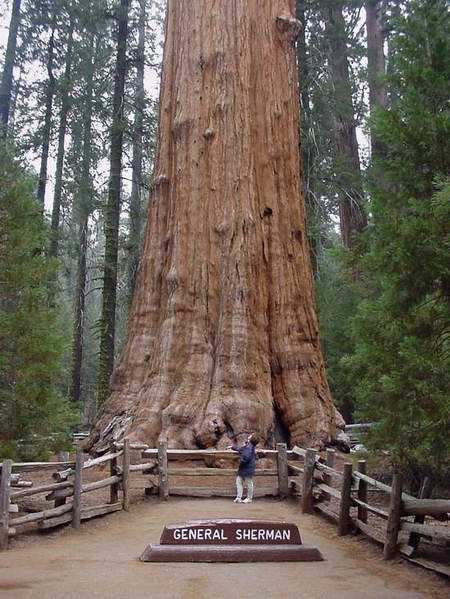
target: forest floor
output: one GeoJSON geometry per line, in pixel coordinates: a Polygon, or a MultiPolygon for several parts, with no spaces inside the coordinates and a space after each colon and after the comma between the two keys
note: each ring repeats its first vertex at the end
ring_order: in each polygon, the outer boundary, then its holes
{"type": "Polygon", "coordinates": [[[343,598],[348,599],[410,599],[430,597],[448,597],[449,587],[447,581],[403,561],[384,562],[379,548],[362,536],[338,538],[334,526],[316,515],[302,515],[297,502],[272,499],[257,500],[252,504],[235,504],[229,499],[188,499],[171,497],[166,503],[153,498],[133,503],[130,512],[118,512],[105,517],[83,523],[79,532],[67,527],[51,533],[23,535],[14,540],[11,550],[0,555],[0,597],[19,599],[124,599],[131,598],[218,599],[235,597],[239,599],[343,598]],[[192,519],[246,517],[262,519],[281,519],[298,524],[304,544],[318,546],[326,561],[309,563],[195,564],[155,564],[138,562],[138,558],[148,543],[157,543],[165,524],[192,519]]]}

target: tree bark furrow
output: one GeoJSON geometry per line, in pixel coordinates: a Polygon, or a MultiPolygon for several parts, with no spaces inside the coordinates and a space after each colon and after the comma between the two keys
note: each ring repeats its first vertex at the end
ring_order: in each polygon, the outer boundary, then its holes
{"type": "Polygon", "coordinates": [[[89,443],[101,445],[113,431],[112,422],[130,438],[144,440],[153,447],[158,441],[168,441],[170,447],[224,446],[257,430],[264,444],[274,443],[276,411],[290,433],[291,442],[319,446],[330,441],[341,422],[330,398],[320,347],[299,172],[298,93],[293,27],[295,1],[281,0],[264,3],[253,0],[177,2],[169,0],[161,97],[159,145],[155,171],[155,186],[130,318],[128,340],[112,380],[112,390],[89,443]]]}

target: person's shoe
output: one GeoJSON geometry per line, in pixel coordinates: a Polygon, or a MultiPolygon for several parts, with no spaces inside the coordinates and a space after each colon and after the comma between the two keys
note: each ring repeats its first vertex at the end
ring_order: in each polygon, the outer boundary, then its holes
{"type": "Polygon", "coordinates": [[[252,501],[252,499],[247,497],[247,498],[242,501],[244,503],[251,503],[252,501]]]}
{"type": "Polygon", "coordinates": [[[234,503],[241,503],[244,501],[241,498],[237,497],[234,499],[234,503]]]}

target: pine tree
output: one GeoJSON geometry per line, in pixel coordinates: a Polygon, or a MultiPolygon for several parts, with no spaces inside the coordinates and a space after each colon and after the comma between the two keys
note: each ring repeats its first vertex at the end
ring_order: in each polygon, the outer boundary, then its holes
{"type": "Polygon", "coordinates": [[[136,62],[135,99],[132,150],[133,154],[132,161],[132,186],[130,200],[130,228],[128,241],[129,245],[128,284],[129,304],[131,305],[139,259],[142,224],[142,203],[141,198],[143,187],[143,151],[144,129],[145,92],[144,83],[145,61],[145,35],[146,13],[146,0],[139,0],[138,39],[136,62]]]}
{"type": "Polygon", "coordinates": [[[10,22],[8,40],[2,77],[0,87],[0,139],[6,137],[7,133],[10,111],[12,94],[13,78],[13,70],[16,56],[17,38],[21,15],[21,0],[13,0],[12,12],[10,22]]]}
{"type": "Polygon", "coordinates": [[[391,450],[393,459],[404,464],[411,461],[434,464],[437,469],[449,464],[450,448],[450,405],[448,391],[450,383],[450,114],[448,99],[450,95],[450,17],[445,0],[413,0],[410,4],[410,14],[398,20],[397,30],[392,37],[393,50],[388,80],[389,93],[397,98],[389,109],[379,112],[372,125],[385,150],[375,166],[383,175],[383,184],[372,189],[372,207],[374,222],[369,239],[369,251],[363,263],[367,276],[371,279],[372,297],[362,303],[354,322],[355,354],[350,361],[354,371],[362,417],[378,422],[372,438],[372,446],[391,450]]]}
{"type": "Polygon", "coordinates": [[[127,70],[126,54],[128,33],[128,22],[129,0],[120,0],[117,10],[117,50],[114,77],[113,114],[111,129],[110,173],[109,179],[108,196],[105,218],[105,252],[103,274],[103,295],[102,312],[100,324],[100,339],[98,389],[98,405],[102,403],[107,396],[109,385],[109,381],[114,365],[117,283],[117,270],[121,192],[121,185],[124,124],[124,93],[127,70]]]}
{"type": "Polygon", "coordinates": [[[341,0],[335,0],[327,3],[326,18],[326,30],[329,47],[328,59],[331,79],[333,84],[335,164],[338,189],[341,236],[344,247],[353,248],[359,234],[363,231],[367,224],[367,219],[364,207],[364,194],[362,183],[358,145],[356,134],[356,123],[352,92],[352,86],[347,45],[347,27],[343,11],[345,3],[341,0]]]}
{"type": "MultiPolygon", "coordinates": [[[[10,149],[3,145],[0,149],[0,374],[0,443],[2,455],[20,456],[21,450],[16,440],[33,441],[34,455],[39,453],[39,437],[64,431],[70,420],[70,413],[59,392],[58,382],[62,374],[62,358],[64,354],[65,341],[56,310],[48,305],[47,290],[49,282],[53,279],[56,266],[55,262],[47,258],[42,250],[48,242],[48,230],[40,215],[40,207],[33,192],[34,182],[18,163],[10,149]]],[[[44,447],[49,448],[48,439],[44,439],[44,447]]]]}
{"type": "Polygon", "coordinates": [[[41,141],[41,156],[37,195],[43,211],[45,206],[45,200],[47,181],[49,151],[53,118],[53,103],[56,86],[56,79],[54,71],[56,58],[55,53],[55,39],[57,24],[58,9],[57,0],[51,0],[49,10],[49,20],[50,36],[45,64],[48,77],[45,93],[45,110],[41,141]]]}
{"type": "Polygon", "coordinates": [[[71,76],[72,72],[74,33],[74,22],[75,18],[73,12],[69,10],[68,21],[69,22],[67,36],[64,74],[59,83],[61,99],[61,104],[58,133],[58,141],[54,192],[52,210],[51,227],[52,235],[50,245],[50,256],[58,257],[59,248],[61,207],[63,183],[63,177],[65,150],[65,145],[67,129],[67,122],[70,106],[70,91],[72,84],[71,76]]]}

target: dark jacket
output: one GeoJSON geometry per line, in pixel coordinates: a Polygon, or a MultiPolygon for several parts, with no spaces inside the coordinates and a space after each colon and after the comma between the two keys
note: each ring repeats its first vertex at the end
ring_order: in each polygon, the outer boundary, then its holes
{"type": "Polygon", "coordinates": [[[238,470],[237,475],[243,478],[251,478],[255,472],[256,464],[256,447],[251,443],[249,442],[244,445],[245,446],[239,447],[233,444],[232,449],[240,454],[240,461],[238,470]]]}

